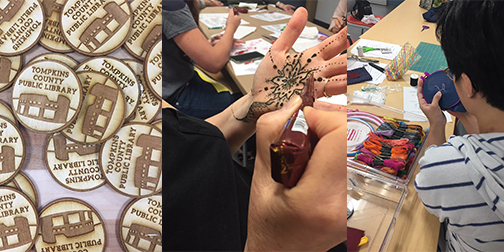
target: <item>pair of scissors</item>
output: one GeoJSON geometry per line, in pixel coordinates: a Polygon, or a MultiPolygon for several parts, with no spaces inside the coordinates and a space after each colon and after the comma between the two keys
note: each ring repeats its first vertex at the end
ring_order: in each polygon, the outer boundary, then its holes
{"type": "Polygon", "coordinates": [[[271,43],[274,43],[277,39],[277,37],[265,35],[266,34],[262,34],[262,36],[268,39],[268,41],[269,39],[271,43]]]}
{"type": "Polygon", "coordinates": [[[380,62],[378,60],[374,60],[363,58],[361,58],[356,55],[350,55],[352,56],[347,56],[347,60],[354,60],[363,62],[368,63],[376,63],[380,62]]]}

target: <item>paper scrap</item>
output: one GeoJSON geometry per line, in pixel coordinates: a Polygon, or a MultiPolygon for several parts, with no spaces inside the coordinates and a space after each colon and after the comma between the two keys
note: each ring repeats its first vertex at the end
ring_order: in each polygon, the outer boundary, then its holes
{"type": "MultiPolygon", "coordinates": [[[[233,35],[233,38],[236,39],[242,39],[253,32],[257,29],[256,27],[246,26],[242,26],[240,25],[237,29],[233,35]]],[[[222,31],[221,33],[218,34],[222,34],[226,31],[222,31]]]]}
{"type": "MultiPolygon", "coordinates": [[[[424,114],[420,109],[417,94],[417,88],[415,87],[403,87],[403,109],[405,112],[409,112],[409,113],[405,113],[404,118],[405,119],[411,121],[428,121],[427,117],[424,114]],[[408,114],[412,112],[413,115],[408,114]]],[[[451,116],[448,112],[444,111],[443,112],[444,114],[448,123],[452,122],[451,116]]]]}
{"type": "MultiPolygon", "coordinates": [[[[227,18],[229,14],[225,13],[200,13],[199,17],[199,21],[206,25],[208,27],[216,27],[225,28],[226,24],[227,18]]],[[[241,20],[240,25],[245,25],[250,23],[242,19],[241,20]]]]}
{"type": "Polygon", "coordinates": [[[272,22],[286,19],[290,19],[291,16],[289,15],[276,12],[271,12],[267,13],[254,15],[251,15],[250,17],[265,21],[272,22]]]}

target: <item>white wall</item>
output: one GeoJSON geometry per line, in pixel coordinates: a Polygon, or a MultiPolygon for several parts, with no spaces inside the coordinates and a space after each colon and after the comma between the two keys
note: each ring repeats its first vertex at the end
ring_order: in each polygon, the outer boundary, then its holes
{"type": "MultiPolygon", "coordinates": [[[[318,0],[316,9],[315,18],[315,19],[323,22],[329,24],[332,16],[340,0],[318,0]]],[[[347,0],[343,0],[341,1],[345,1],[347,0]]]]}

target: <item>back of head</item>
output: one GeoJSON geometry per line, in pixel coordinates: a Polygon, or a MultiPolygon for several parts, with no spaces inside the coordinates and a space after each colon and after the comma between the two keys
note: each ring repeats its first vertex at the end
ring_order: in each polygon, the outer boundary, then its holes
{"type": "Polygon", "coordinates": [[[473,83],[478,87],[479,91],[490,105],[504,111],[504,102],[500,102],[504,96],[504,80],[501,74],[504,56],[504,50],[502,46],[504,42],[504,1],[500,0],[454,0],[447,3],[443,9],[439,11],[438,15],[436,33],[446,57],[449,68],[456,78],[460,78],[462,73],[466,73],[473,83]]]}

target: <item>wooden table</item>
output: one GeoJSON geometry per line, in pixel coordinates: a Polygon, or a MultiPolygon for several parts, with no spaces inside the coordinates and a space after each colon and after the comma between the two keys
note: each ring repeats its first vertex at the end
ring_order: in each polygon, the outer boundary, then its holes
{"type": "MultiPolygon", "coordinates": [[[[414,179],[419,170],[417,166],[407,187],[408,192],[401,211],[398,217],[391,240],[386,251],[436,251],[439,229],[439,221],[436,216],[429,214],[418,197],[414,187],[414,179]]],[[[435,30],[436,24],[425,22],[421,14],[427,11],[418,6],[418,0],[406,0],[360,37],[366,39],[401,45],[401,46],[407,42],[416,47],[421,41],[434,44],[439,44],[435,36],[435,30]],[[431,27],[421,32],[423,24],[431,27]]],[[[391,106],[399,109],[403,109],[403,92],[388,94],[386,98],[385,105],[391,106]]],[[[405,87],[410,87],[409,83],[410,75],[415,73],[422,77],[423,73],[409,70],[399,81],[390,81],[386,80],[380,85],[386,85],[397,83],[405,87]]],[[[347,86],[347,92],[352,94],[354,90],[360,90],[364,83],[347,86]]],[[[453,134],[454,122],[446,124],[446,135],[447,137],[453,134]]],[[[413,122],[413,123],[422,125],[424,129],[428,127],[428,122],[413,122]]],[[[383,63],[388,63],[388,60],[378,59],[383,63]]]]}
{"type": "MultiPolygon", "coordinates": [[[[246,41],[262,38],[268,41],[268,40],[261,36],[262,34],[269,35],[272,33],[260,26],[288,23],[289,19],[285,19],[273,22],[265,21],[250,17],[252,15],[267,13],[265,12],[258,13],[254,12],[250,12],[246,14],[240,13],[241,18],[246,21],[250,23],[245,26],[253,26],[257,27],[256,31],[255,31],[242,39],[246,41]]],[[[228,62],[225,66],[223,70],[225,76],[228,74],[242,93],[243,94],[247,94],[251,90],[253,83],[253,75],[236,76],[230,63],[228,62]]],[[[229,9],[228,7],[207,7],[200,12],[203,13],[228,13],[229,9]]],[[[200,22],[200,26],[203,33],[208,38],[223,31],[223,29],[213,29],[209,30],[207,26],[200,22]]],[[[319,31],[323,33],[328,35],[332,35],[333,33],[326,29],[322,27],[307,21],[306,26],[311,27],[317,27],[319,31]]],[[[268,5],[268,11],[276,11],[280,10],[275,7],[268,5]]],[[[291,49],[290,53],[295,53],[295,51],[291,49]]],[[[287,13],[282,11],[281,13],[289,15],[287,13]]]]}

